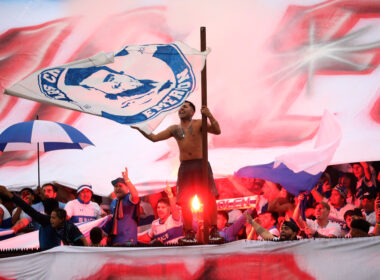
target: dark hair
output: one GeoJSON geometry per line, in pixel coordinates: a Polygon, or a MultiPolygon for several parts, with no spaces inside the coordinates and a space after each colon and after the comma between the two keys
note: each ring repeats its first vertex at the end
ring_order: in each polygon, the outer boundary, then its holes
{"type": "Polygon", "coordinates": [[[353,216],[359,216],[364,218],[363,215],[363,214],[360,208],[354,208],[353,211],[353,216]]]}
{"type": "Polygon", "coordinates": [[[330,207],[328,203],[324,201],[319,201],[321,202],[317,203],[317,205],[322,205],[322,207],[328,210],[329,211],[330,211],[330,207]]]}
{"type": "Polygon", "coordinates": [[[370,225],[366,220],[362,219],[356,219],[351,222],[351,228],[353,228],[357,229],[366,233],[368,233],[370,226],[370,225]]]}
{"type": "Polygon", "coordinates": [[[227,211],[218,211],[217,214],[219,214],[223,216],[227,221],[228,223],[229,217],[227,211]]]}
{"type": "Polygon", "coordinates": [[[282,225],[281,226],[281,227],[285,225],[286,226],[290,228],[291,228],[291,230],[297,234],[300,230],[296,222],[291,218],[290,217],[288,222],[288,220],[283,221],[282,225]]]}
{"type": "Polygon", "coordinates": [[[99,227],[95,227],[91,229],[90,234],[90,238],[92,245],[95,245],[100,243],[103,238],[103,232],[101,228],[99,227]]]}
{"type": "Polygon", "coordinates": [[[275,220],[275,224],[277,224],[279,215],[277,212],[269,211],[266,212],[262,214],[269,213],[270,213],[273,219],[275,220]]]}
{"type": "Polygon", "coordinates": [[[47,215],[51,215],[51,212],[59,207],[58,201],[57,200],[52,198],[50,198],[43,200],[42,203],[44,207],[44,210],[47,215]]]}
{"type": "Polygon", "coordinates": [[[351,216],[350,217],[355,216],[353,215],[354,211],[352,210],[347,210],[344,214],[344,220],[346,220],[347,216],[351,216]]]}
{"type": "Polygon", "coordinates": [[[54,192],[57,193],[58,191],[57,185],[56,187],[55,185],[51,183],[47,183],[45,184],[40,188],[42,189],[47,186],[52,186],[54,192]]]}
{"type": "Polygon", "coordinates": [[[65,210],[61,208],[57,208],[53,210],[56,214],[58,218],[64,221],[66,220],[66,218],[67,214],[65,210]]]}
{"type": "Polygon", "coordinates": [[[361,209],[357,208],[353,208],[355,209],[347,210],[344,214],[344,220],[346,220],[347,216],[351,216],[350,217],[354,216],[358,216],[363,218],[363,212],[362,214],[361,209]]]}
{"type": "Polygon", "coordinates": [[[20,192],[21,195],[23,191],[27,191],[34,195],[35,195],[34,191],[30,188],[27,187],[23,188],[20,192]]]}
{"type": "Polygon", "coordinates": [[[157,202],[157,206],[158,204],[159,203],[163,203],[169,206],[170,206],[170,202],[168,198],[164,197],[160,198],[157,202]]]}
{"type": "Polygon", "coordinates": [[[195,105],[191,102],[186,100],[184,103],[188,103],[195,113],[196,109],[195,105]]]}
{"type": "Polygon", "coordinates": [[[348,188],[351,193],[351,194],[355,195],[356,189],[356,180],[357,180],[353,174],[353,173],[348,172],[344,172],[338,179],[338,183],[341,183],[341,180],[342,178],[346,178],[350,180],[350,186],[349,184],[348,188]]]}

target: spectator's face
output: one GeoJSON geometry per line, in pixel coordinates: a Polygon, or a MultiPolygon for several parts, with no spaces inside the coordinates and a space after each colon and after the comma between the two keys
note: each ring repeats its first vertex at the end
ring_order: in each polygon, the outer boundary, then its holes
{"type": "Polygon", "coordinates": [[[60,228],[63,224],[64,221],[58,217],[55,211],[52,211],[50,218],[50,222],[52,227],[55,228],[60,228]]]}
{"type": "Polygon", "coordinates": [[[350,189],[351,179],[348,177],[344,176],[339,179],[339,184],[343,185],[345,187],[349,190],[350,189]]]}
{"type": "Polygon", "coordinates": [[[345,219],[345,221],[349,229],[350,228],[351,229],[352,216],[348,215],[347,215],[345,219]]]}
{"type": "Polygon", "coordinates": [[[362,208],[367,212],[372,212],[374,209],[374,205],[375,199],[364,198],[362,201],[362,208]]]}
{"type": "Polygon", "coordinates": [[[21,197],[27,204],[32,204],[34,199],[34,194],[33,194],[29,191],[28,190],[24,190],[23,192],[22,190],[21,197]]]}
{"type": "Polygon", "coordinates": [[[169,217],[170,213],[170,206],[165,203],[161,202],[160,201],[157,205],[157,213],[158,217],[162,220],[164,220],[169,217]]]}
{"type": "Polygon", "coordinates": [[[218,230],[220,230],[224,228],[226,226],[227,222],[226,218],[221,214],[218,214],[217,217],[217,226],[218,230]]]}
{"type": "Polygon", "coordinates": [[[280,196],[280,191],[274,183],[266,182],[265,182],[262,189],[263,194],[264,198],[265,198],[269,201],[271,201],[275,199],[276,197],[280,196]]]}
{"type": "Polygon", "coordinates": [[[363,217],[355,215],[352,216],[348,215],[347,214],[346,220],[345,220],[348,227],[349,228],[351,229],[351,224],[353,220],[358,219],[362,219],[363,217]]]}
{"type": "Polygon", "coordinates": [[[274,224],[275,222],[270,213],[264,213],[259,216],[259,221],[261,226],[267,229],[271,228],[274,224]]]}
{"type": "Polygon", "coordinates": [[[55,199],[57,195],[57,194],[54,190],[53,186],[49,185],[46,185],[43,189],[44,195],[46,200],[48,198],[53,198],[55,199]]]}
{"type": "Polygon", "coordinates": [[[343,198],[338,191],[334,190],[333,189],[330,199],[331,206],[332,204],[335,207],[339,206],[344,204],[344,200],[343,198]]]}
{"type": "Polygon", "coordinates": [[[363,167],[359,164],[354,164],[352,168],[353,170],[353,174],[354,174],[356,178],[360,179],[364,174],[364,172],[363,167]]]}
{"type": "Polygon", "coordinates": [[[119,182],[114,186],[114,192],[117,198],[120,199],[124,198],[128,193],[129,191],[127,185],[123,183],[119,182]]]}
{"type": "Polygon", "coordinates": [[[324,208],[322,204],[318,204],[315,209],[315,217],[318,219],[326,219],[328,217],[329,213],[329,211],[325,208],[324,208]]]}
{"type": "Polygon", "coordinates": [[[280,239],[283,240],[292,240],[296,237],[296,233],[289,227],[283,224],[281,228],[280,235],[280,239]]]}
{"type": "Polygon", "coordinates": [[[91,191],[87,189],[83,189],[78,195],[78,196],[84,203],[88,203],[91,199],[92,195],[92,192],[91,191]]]}

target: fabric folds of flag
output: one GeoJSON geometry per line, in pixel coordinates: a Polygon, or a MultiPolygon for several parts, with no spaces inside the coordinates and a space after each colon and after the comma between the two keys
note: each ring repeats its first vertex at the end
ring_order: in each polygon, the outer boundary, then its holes
{"type": "Polygon", "coordinates": [[[165,115],[180,107],[183,103],[196,88],[196,77],[203,68],[208,51],[200,52],[181,42],[176,42],[169,44],[129,45],[114,53],[100,53],[92,57],[60,66],[51,67],[40,70],[30,75],[23,80],[6,89],[5,93],[11,95],[104,117],[123,124],[134,125],[148,133],[156,128],[165,115]]]}
{"type": "Polygon", "coordinates": [[[300,192],[309,191],[313,188],[319,179],[322,173],[330,162],[340,142],[342,135],[341,129],[335,117],[330,113],[325,111],[318,131],[316,135],[314,144],[310,150],[297,151],[278,156],[273,162],[266,164],[243,167],[234,174],[239,177],[253,178],[257,178],[281,184],[286,190],[294,195],[298,195],[300,192]]]}

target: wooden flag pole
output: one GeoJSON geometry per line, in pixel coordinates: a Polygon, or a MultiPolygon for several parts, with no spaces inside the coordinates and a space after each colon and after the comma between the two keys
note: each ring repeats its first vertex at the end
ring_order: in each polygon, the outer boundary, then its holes
{"type": "MultiPolygon", "coordinates": [[[[40,152],[39,141],[37,144],[37,149],[38,165],[38,185],[37,187],[39,190],[40,186],[40,152]]],[[[39,120],[39,116],[37,114],[36,116],[36,120],[39,120]]]]}
{"type": "MultiPolygon", "coordinates": [[[[203,158],[202,165],[202,173],[203,189],[206,189],[208,185],[208,146],[207,123],[207,116],[202,115],[202,153],[203,158]]],[[[205,61],[203,70],[201,72],[201,86],[202,106],[207,106],[207,71],[206,64],[207,58],[205,61]]],[[[209,242],[209,227],[210,227],[209,223],[210,217],[205,217],[205,215],[209,215],[207,202],[203,201],[204,208],[203,212],[204,218],[203,216],[204,223],[203,242],[207,245],[209,242]]],[[[206,27],[200,27],[200,43],[201,51],[206,51],[206,27]]]]}

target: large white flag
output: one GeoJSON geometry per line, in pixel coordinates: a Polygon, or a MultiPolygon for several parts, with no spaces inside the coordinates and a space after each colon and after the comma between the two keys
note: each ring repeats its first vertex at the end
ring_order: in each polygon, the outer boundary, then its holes
{"type": "Polygon", "coordinates": [[[92,57],[56,67],[49,67],[35,72],[6,90],[7,94],[100,116],[116,121],[123,124],[136,125],[148,133],[155,129],[164,116],[169,112],[179,108],[187,98],[194,91],[196,84],[196,74],[202,70],[206,56],[208,52],[200,52],[181,42],[176,42],[171,44],[159,44],[126,46],[116,53],[100,53],[92,57]]]}

